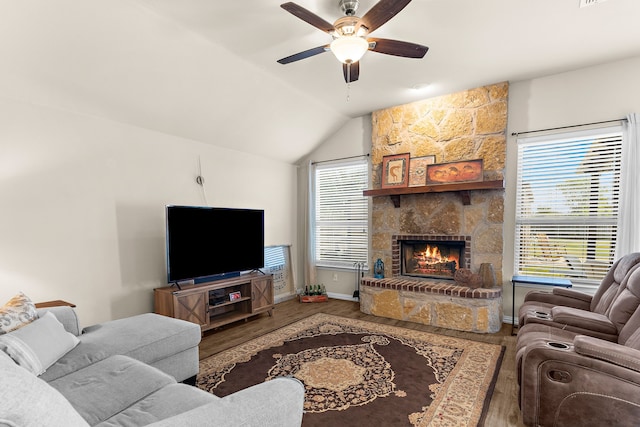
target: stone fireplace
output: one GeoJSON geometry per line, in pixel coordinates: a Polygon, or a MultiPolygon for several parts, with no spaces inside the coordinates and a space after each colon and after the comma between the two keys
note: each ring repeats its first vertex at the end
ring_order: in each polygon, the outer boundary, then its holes
{"type": "MultiPolygon", "coordinates": [[[[371,263],[380,258],[385,264],[385,279],[363,279],[360,290],[361,310],[366,313],[455,329],[482,332],[494,332],[502,326],[502,269],[504,188],[471,189],[464,192],[449,191],[437,192],[425,187],[424,191],[412,191],[391,195],[372,195],[371,263]],[[488,289],[473,289],[456,285],[451,272],[462,267],[477,273],[482,263],[492,263],[499,287],[488,289]],[[428,254],[421,246],[425,242],[437,247],[439,255],[428,254]],[[440,247],[442,242],[456,242],[453,248],[440,247]],[[457,249],[458,255],[451,255],[457,249]]],[[[483,181],[503,181],[506,152],[506,131],[508,83],[502,83],[377,111],[372,114],[372,169],[370,189],[381,188],[382,160],[387,155],[409,153],[411,158],[434,155],[437,163],[476,159],[483,159],[483,181]]]]}

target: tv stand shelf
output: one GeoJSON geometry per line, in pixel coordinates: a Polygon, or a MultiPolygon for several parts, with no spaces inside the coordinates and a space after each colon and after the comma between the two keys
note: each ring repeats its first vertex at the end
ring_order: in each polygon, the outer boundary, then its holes
{"type": "Polygon", "coordinates": [[[192,285],[182,285],[180,290],[170,286],[154,289],[155,313],[193,322],[200,325],[203,332],[212,329],[266,312],[271,316],[274,305],[274,297],[272,275],[259,273],[252,273],[226,279],[192,285]]]}

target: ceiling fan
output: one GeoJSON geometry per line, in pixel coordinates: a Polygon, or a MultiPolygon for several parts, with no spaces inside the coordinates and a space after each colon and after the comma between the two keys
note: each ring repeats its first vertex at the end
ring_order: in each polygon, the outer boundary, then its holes
{"type": "Polygon", "coordinates": [[[423,58],[429,48],[422,45],[396,40],[366,37],[371,33],[391,19],[412,1],[410,0],[381,0],[376,4],[361,18],[355,15],[359,4],[359,0],[339,0],[339,6],[346,16],[338,19],[335,23],[331,24],[310,11],[292,2],[283,3],[281,7],[295,16],[332,36],[333,40],[330,44],[313,48],[278,60],[279,64],[286,64],[311,57],[331,50],[338,60],[342,62],[344,78],[347,83],[357,81],[359,77],[359,61],[367,50],[384,54],[410,58],[423,58]]]}

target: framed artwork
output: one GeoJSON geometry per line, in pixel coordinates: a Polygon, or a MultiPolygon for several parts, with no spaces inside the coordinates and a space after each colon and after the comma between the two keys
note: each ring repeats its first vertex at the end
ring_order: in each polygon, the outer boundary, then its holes
{"type": "Polygon", "coordinates": [[[426,156],[413,158],[410,159],[409,168],[409,187],[422,186],[426,185],[426,167],[430,164],[434,164],[436,159],[435,155],[426,156]]]}
{"type": "Polygon", "coordinates": [[[408,183],[409,169],[410,153],[405,153],[403,154],[391,155],[383,157],[382,172],[382,177],[381,188],[407,187],[408,183]]]}
{"type": "Polygon", "coordinates": [[[427,165],[427,184],[443,184],[448,183],[471,182],[483,181],[483,159],[472,160],[455,162],[438,164],[427,165]]]}
{"type": "Polygon", "coordinates": [[[235,301],[241,298],[241,292],[239,291],[235,291],[237,292],[231,292],[229,295],[230,301],[235,301]]]}

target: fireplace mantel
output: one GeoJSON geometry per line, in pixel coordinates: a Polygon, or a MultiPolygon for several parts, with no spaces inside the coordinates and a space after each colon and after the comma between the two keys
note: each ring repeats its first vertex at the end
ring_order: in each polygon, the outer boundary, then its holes
{"type": "Polygon", "coordinates": [[[374,189],[364,190],[362,195],[375,197],[378,196],[389,196],[396,208],[400,208],[400,196],[403,195],[433,193],[448,192],[458,192],[464,205],[470,205],[470,199],[469,191],[476,190],[481,190],[504,189],[504,184],[503,180],[493,180],[491,181],[471,182],[431,185],[412,187],[374,189]]]}

